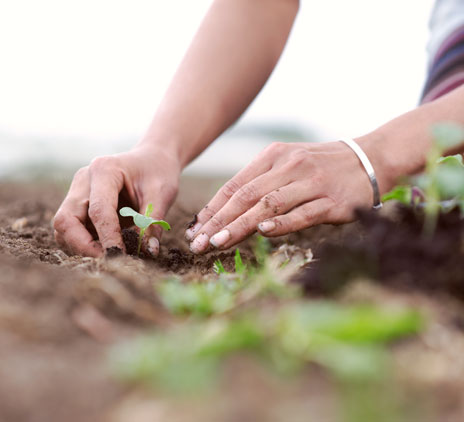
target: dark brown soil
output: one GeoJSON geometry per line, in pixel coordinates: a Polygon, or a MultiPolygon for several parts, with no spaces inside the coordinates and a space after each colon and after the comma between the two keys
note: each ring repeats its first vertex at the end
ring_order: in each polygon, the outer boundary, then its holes
{"type": "MultiPolygon", "coordinates": [[[[122,384],[113,378],[107,367],[108,346],[144,331],[171,325],[172,319],[160,304],[152,284],[174,274],[187,280],[212,274],[213,261],[220,258],[227,270],[232,270],[234,250],[197,257],[192,255],[183,237],[185,228],[221,183],[214,179],[200,180],[183,180],[178,201],[166,218],[174,226],[171,231],[163,234],[160,255],[156,260],[121,255],[119,250],[110,251],[111,259],[94,259],[67,255],[54,242],[51,220],[65,193],[66,186],[0,183],[0,422],[91,421],[119,422],[186,421],[306,421],[309,413],[314,420],[337,421],[336,389],[331,381],[316,368],[294,383],[282,385],[245,361],[233,361],[226,369],[226,385],[205,405],[200,401],[187,402],[155,396],[122,384]]],[[[462,231],[456,229],[456,220],[439,222],[448,235],[440,235],[429,242],[422,252],[422,241],[407,243],[408,236],[419,233],[420,222],[408,222],[406,214],[395,222],[363,214],[363,229],[357,224],[341,226],[321,226],[271,241],[277,246],[285,242],[312,249],[317,260],[304,278],[309,291],[330,292],[336,290],[332,284],[322,285],[321,280],[335,280],[341,285],[354,274],[378,278],[382,284],[355,283],[340,293],[337,299],[347,301],[360,300],[386,304],[406,303],[424,310],[432,322],[431,328],[418,339],[399,345],[394,351],[398,367],[406,385],[432,397],[440,418],[427,420],[456,422],[464,420],[464,337],[459,316],[464,314],[461,305],[448,298],[437,297],[435,293],[443,284],[447,293],[461,297],[459,255],[462,231]],[[385,290],[381,284],[412,287],[421,282],[434,295],[385,290]],[[456,270],[456,277],[449,279],[443,273],[443,262],[456,270]],[[410,266],[406,254],[417,257],[410,266]]],[[[253,260],[252,239],[239,245],[244,260],[253,260]]],[[[125,234],[126,244],[129,235],[133,246],[138,234],[132,231],[125,234]]]]}
{"type": "Polygon", "coordinates": [[[319,260],[311,265],[299,279],[308,293],[332,293],[351,280],[361,277],[370,278],[383,284],[404,290],[423,290],[435,294],[447,294],[464,301],[464,221],[461,217],[459,209],[440,215],[435,232],[429,236],[424,234],[424,214],[405,207],[398,207],[395,218],[382,216],[374,212],[359,211],[358,215],[365,235],[361,238],[347,237],[341,242],[328,242],[319,252],[319,260]]]}

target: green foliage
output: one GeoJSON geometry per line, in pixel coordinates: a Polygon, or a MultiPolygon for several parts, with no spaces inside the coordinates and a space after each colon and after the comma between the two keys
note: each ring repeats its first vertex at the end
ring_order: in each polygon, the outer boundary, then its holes
{"type": "Polygon", "coordinates": [[[412,196],[412,187],[407,185],[401,185],[394,187],[394,189],[387,193],[382,196],[382,203],[390,200],[395,200],[400,202],[406,205],[410,205],[412,196]]]}
{"type": "Polygon", "coordinates": [[[299,286],[287,283],[287,278],[282,268],[272,269],[267,259],[262,267],[258,268],[248,268],[243,262],[238,248],[235,253],[235,273],[227,272],[220,260],[214,261],[213,270],[220,277],[216,279],[184,283],[177,279],[172,279],[156,283],[155,288],[164,306],[171,312],[178,315],[193,315],[199,317],[206,317],[230,311],[264,296],[270,296],[282,298],[292,298],[299,294],[299,286]]]}
{"type": "MultiPolygon", "coordinates": [[[[239,276],[243,277],[242,276],[246,275],[247,268],[245,264],[243,263],[241,255],[239,249],[237,248],[235,252],[234,260],[235,264],[235,273],[239,276]]],[[[229,275],[229,274],[225,269],[220,259],[219,259],[214,262],[213,266],[213,270],[216,274],[221,275],[229,275]]]]}
{"type": "MultiPolygon", "coordinates": [[[[394,308],[380,308],[364,305],[340,305],[325,301],[308,301],[302,297],[299,285],[288,282],[295,271],[311,259],[306,250],[299,250],[300,254],[295,254],[296,247],[280,248],[271,255],[269,241],[258,237],[256,245],[257,266],[245,265],[239,251],[235,251],[235,273],[227,273],[219,260],[215,262],[214,269],[218,276],[199,281],[184,282],[174,279],[159,282],[154,286],[161,301],[169,312],[184,317],[175,319],[163,329],[138,337],[113,348],[110,361],[114,372],[122,380],[143,385],[168,394],[189,394],[209,391],[216,386],[229,359],[246,355],[278,375],[288,376],[300,373],[309,362],[325,368],[343,387],[342,399],[359,390],[374,391],[387,379],[390,369],[388,342],[419,332],[423,325],[422,316],[414,310],[394,308]]],[[[348,397],[347,408],[352,406],[353,421],[374,420],[370,418],[358,419],[359,409],[366,409],[365,398],[369,397],[369,405],[374,415],[377,408],[378,396],[364,393],[357,397],[348,397]]]]}
{"type": "Polygon", "coordinates": [[[464,215],[464,165],[461,154],[442,157],[443,152],[454,149],[464,141],[464,128],[453,123],[444,123],[433,126],[432,131],[434,141],[427,156],[424,174],[416,178],[417,183],[424,193],[417,187],[403,186],[398,186],[383,196],[382,201],[394,199],[402,203],[416,206],[424,198],[426,217],[424,227],[424,233],[429,236],[434,232],[439,212],[451,209],[458,205],[464,215]]]}
{"type": "Polygon", "coordinates": [[[271,247],[270,243],[268,239],[262,236],[256,236],[255,238],[254,251],[255,256],[258,263],[258,265],[263,266],[268,256],[271,249],[271,247]]]}
{"type": "Polygon", "coordinates": [[[239,275],[243,275],[245,274],[247,269],[245,264],[243,263],[239,249],[237,248],[235,252],[234,260],[235,264],[235,272],[239,275]]]}
{"type": "Polygon", "coordinates": [[[223,313],[231,309],[235,306],[236,298],[236,294],[240,287],[240,283],[235,280],[221,279],[212,281],[194,282],[184,283],[177,279],[172,279],[156,284],[155,288],[164,306],[171,312],[175,314],[185,315],[206,316],[223,313]]]}
{"type": "Polygon", "coordinates": [[[437,124],[432,127],[432,134],[434,141],[434,145],[432,153],[436,153],[437,155],[441,155],[444,151],[458,147],[464,140],[464,129],[462,126],[452,122],[443,123],[437,124]]]}
{"type": "Polygon", "coordinates": [[[462,196],[464,192],[464,168],[461,160],[456,157],[452,158],[442,158],[441,156],[445,151],[456,147],[464,141],[464,128],[453,123],[445,123],[436,125],[432,129],[434,143],[427,157],[425,175],[420,179],[425,190],[426,202],[425,210],[426,214],[424,233],[430,236],[435,230],[438,214],[441,208],[440,203],[443,199],[449,199],[450,196],[462,196]]]}
{"type": "Polygon", "coordinates": [[[227,272],[224,267],[220,259],[219,259],[215,261],[213,265],[213,270],[216,274],[220,275],[223,274],[227,274],[227,272]]]}
{"type": "Polygon", "coordinates": [[[165,230],[171,230],[170,224],[163,220],[157,220],[150,217],[153,211],[153,206],[150,202],[146,207],[145,216],[139,213],[129,207],[125,207],[121,208],[119,212],[121,216],[126,217],[132,217],[135,225],[140,228],[138,246],[137,253],[139,256],[143,237],[147,228],[152,225],[159,225],[165,230]]]}
{"type": "Polygon", "coordinates": [[[381,376],[386,369],[386,352],[383,345],[392,340],[418,332],[423,324],[421,316],[416,311],[382,309],[366,306],[353,306],[345,307],[325,302],[298,302],[270,313],[257,310],[236,314],[232,317],[199,321],[190,321],[166,332],[158,332],[124,344],[114,350],[112,361],[119,376],[127,380],[140,382],[169,391],[196,391],[203,387],[214,385],[221,364],[231,355],[246,352],[252,354],[278,372],[292,372],[309,362],[314,362],[324,366],[342,379],[371,379],[381,376]]]}

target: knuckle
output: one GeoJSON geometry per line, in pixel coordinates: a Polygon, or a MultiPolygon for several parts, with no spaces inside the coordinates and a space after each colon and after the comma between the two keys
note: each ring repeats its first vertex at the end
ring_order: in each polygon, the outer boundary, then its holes
{"type": "Polygon", "coordinates": [[[315,214],[313,208],[309,206],[303,208],[303,221],[305,225],[305,226],[309,226],[313,224],[315,220],[315,214]]]}
{"type": "Polygon", "coordinates": [[[210,220],[216,213],[217,212],[208,205],[206,205],[201,211],[199,214],[200,217],[200,215],[206,220],[210,220]]]}
{"type": "Polygon", "coordinates": [[[85,166],[77,170],[74,176],[74,179],[82,180],[81,179],[86,177],[89,170],[89,166],[85,166]]]}
{"type": "Polygon", "coordinates": [[[280,194],[279,194],[275,192],[267,195],[261,200],[263,204],[265,209],[267,209],[271,210],[274,214],[279,214],[277,213],[281,212],[285,205],[285,202],[280,194]]]}
{"type": "Polygon", "coordinates": [[[256,203],[258,199],[258,192],[256,188],[253,184],[246,184],[239,189],[234,196],[234,200],[235,199],[240,203],[246,205],[254,203],[256,203]]]}
{"type": "Polygon", "coordinates": [[[240,188],[240,187],[237,182],[233,181],[235,180],[230,180],[223,186],[222,191],[223,195],[227,198],[225,199],[230,199],[240,188]]]}
{"type": "Polygon", "coordinates": [[[270,154],[273,155],[277,155],[282,153],[285,149],[287,145],[288,144],[286,144],[282,142],[274,142],[267,147],[266,146],[265,152],[270,154]]]}
{"type": "Polygon", "coordinates": [[[219,216],[215,215],[213,216],[212,216],[208,223],[213,229],[218,230],[224,227],[224,224],[222,218],[219,216]]]}
{"type": "Polygon", "coordinates": [[[292,161],[296,164],[301,164],[308,161],[309,154],[306,150],[302,148],[298,148],[291,153],[291,157],[292,161]]]}
{"type": "Polygon", "coordinates": [[[53,220],[53,229],[60,233],[64,233],[68,225],[68,217],[64,213],[59,211],[55,216],[53,220]]]}
{"type": "Polygon", "coordinates": [[[111,156],[101,156],[94,159],[93,159],[89,167],[91,172],[92,171],[98,171],[110,169],[116,166],[116,161],[115,157],[111,156]]]}
{"type": "Polygon", "coordinates": [[[244,215],[237,220],[237,224],[239,232],[243,234],[244,233],[248,233],[250,230],[250,218],[244,215]]]}
{"type": "Polygon", "coordinates": [[[322,186],[324,179],[324,178],[323,174],[319,171],[314,171],[310,178],[311,184],[317,187],[318,187],[322,186]]]}
{"type": "Polygon", "coordinates": [[[99,237],[102,244],[113,243],[117,244],[118,243],[119,243],[117,238],[119,231],[116,229],[107,231],[101,233],[99,237]]]}
{"type": "Polygon", "coordinates": [[[88,211],[89,216],[93,222],[101,220],[104,214],[105,210],[105,204],[99,201],[94,201],[90,203],[88,211]]]}

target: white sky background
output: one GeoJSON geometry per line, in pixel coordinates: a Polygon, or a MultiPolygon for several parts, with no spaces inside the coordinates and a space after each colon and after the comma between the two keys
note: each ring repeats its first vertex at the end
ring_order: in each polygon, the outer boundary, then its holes
{"type": "MultiPolygon", "coordinates": [[[[173,74],[212,0],[29,0],[12,0],[0,2],[0,132],[22,137],[61,138],[71,149],[78,138],[90,140],[96,144],[110,144],[112,139],[130,138],[135,142],[144,132],[173,74]]],[[[295,122],[319,128],[328,139],[338,136],[355,136],[365,133],[417,104],[425,76],[428,21],[433,0],[349,0],[301,0],[300,12],[289,42],[280,63],[264,90],[246,113],[243,122],[295,122]]]]}

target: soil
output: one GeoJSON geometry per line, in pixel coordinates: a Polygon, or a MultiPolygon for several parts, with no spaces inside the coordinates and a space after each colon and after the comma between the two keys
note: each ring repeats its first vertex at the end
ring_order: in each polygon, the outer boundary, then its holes
{"type": "MultiPolygon", "coordinates": [[[[226,381],[206,406],[195,399],[186,402],[157,395],[121,383],[113,377],[107,366],[107,353],[110,346],[145,331],[170,325],[173,320],[162,307],[153,288],[153,282],[168,277],[180,277],[185,281],[212,275],[213,262],[219,257],[228,271],[233,268],[234,250],[197,256],[191,254],[183,237],[184,230],[222,182],[215,179],[183,179],[178,200],[166,218],[174,228],[162,236],[160,256],[155,260],[124,255],[118,250],[110,250],[106,259],[94,259],[68,255],[54,242],[51,220],[65,193],[67,187],[54,184],[0,183],[0,422],[98,421],[123,422],[212,420],[217,421],[306,421],[309,413],[316,420],[337,421],[337,387],[319,368],[311,367],[295,381],[283,384],[245,359],[230,362],[225,370],[226,381]]],[[[288,243],[311,249],[316,259],[299,279],[309,294],[328,294],[343,302],[362,301],[391,305],[406,304],[417,307],[432,321],[424,334],[395,346],[393,352],[407,400],[429,404],[433,412],[417,420],[460,421],[464,420],[464,389],[463,278],[462,224],[454,213],[439,222],[439,230],[434,238],[425,241],[420,237],[421,223],[402,210],[395,218],[361,213],[361,222],[342,226],[320,226],[271,241],[275,247],[288,243]]],[[[253,238],[238,245],[244,260],[253,260],[253,238]]],[[[135,232],[126,230],[124,236],[128,251],[133,253],[138,240],[135,232]]]]}
{"type": "Polygon", "coordinates": [[[424,234],[424,213],[405,207],[398,207],[394,218],[384,216],[374,212],[358,211],[358,217],[365,236],[361,238],[347,237],[340,242],[327,242],[318,254],[319,261],[312,264],[299,278],[308,293],[332,293],[357,277],[367,277],[380,283],[404,290],[424,290],[432,294],[446,294],[464,301],[464,222],[457,207],[449,213],[439,215],[435,231],[430,235],[424,234]]]}

